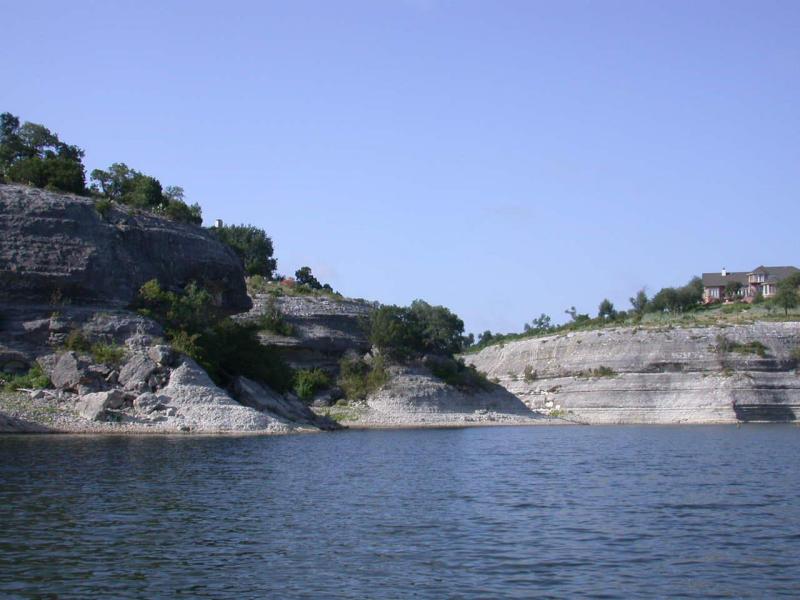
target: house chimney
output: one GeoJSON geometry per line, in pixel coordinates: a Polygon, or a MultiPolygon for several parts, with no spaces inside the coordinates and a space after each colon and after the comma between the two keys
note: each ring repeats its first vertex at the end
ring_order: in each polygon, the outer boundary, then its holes
{"type": "Polygon", "coordinates": [[[214,222],[214,227],[217,228],[222,228],[223,226],[223,221],[220,219],[216,219],[214,222]]]}
{"type": "Polygon", "coordinates": [[[721,276],[726,277],[728,273],[725,267],[723,267],[721,271],[721,276]]]}

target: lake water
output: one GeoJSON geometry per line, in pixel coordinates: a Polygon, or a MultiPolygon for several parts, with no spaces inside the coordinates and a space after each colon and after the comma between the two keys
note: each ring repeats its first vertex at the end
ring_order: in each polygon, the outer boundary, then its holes
{"type": "Polygon", "coordinates": [[[199,597],[230,598],[323,598],[732,597],[800,596],[800,427],[776,425],[735,427],[549,427],[351,432],[283,437],[0,437],[0,597],[114,598],[199,597]]]}

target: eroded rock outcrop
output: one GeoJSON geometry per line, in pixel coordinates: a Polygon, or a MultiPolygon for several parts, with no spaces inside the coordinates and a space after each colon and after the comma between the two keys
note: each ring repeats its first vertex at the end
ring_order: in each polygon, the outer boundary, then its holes
{"type": "Polygon", "coordinates": [[[800,417],[800,377],[797,373],[796,349],[800,344],[800,323],[758,322],[752,324],[723,327],[659,329],[622,328],[570,333],[517,341],[488,347],[478,353],[465,356],[465,361],[493,378],[532,409],[590,423],[686,423],[764,421],[794,421],[800,417]]]}
{"type": "Polygon", "coordinates": [[[249,309],[251,305],[245,286],[241,262],[232,250],[200,227],[178,223],[124,207],[113,207],[103,216],[95,208],[92,199],[23,186],[0,184],[0,302],[93,304],[119,308],[131,304],[143,282],[157,278],[166,288],[178,288],[194,280],[214,293],[217,305],[231,313],[249,309]]]}
{"type": "Polygon", "coordinates": [[[25,402],[20,395],[4,396],[0,405],[0,431],[161,431],[281,433],[336,428],[335,424],[312,413],[299,400],[286,397],[280,411],[242,405],[228,391],[217,386],[201,367],[164,343],[164,332],[159,324],[128,309],[143,282],[157,278],[164,288],[178,290],[193,280],[210,290],[220,311],[234,313],[251,308],[240,261],[233,251],[201,228],[177,223],[124,207],[112,207],[101,215],[91,199],[15,185],[0,185],[0,380],[23,373],[38,365],[53,384],[50,390],[32,392],[25,402]]]}
{"type": "Polygon", "coordinates": [[[305,369],[320,368],[333,372],[337,371],[339,361],[346,352],[354,352],[360,355],[369,351],[371,346],[367,334],[369,317],[376,305],[367,301],[320,296],[276,296],[266,293],[253,296],[253,307],[250,312],[241,316],[242,320],[253,321],[273,309],[278,311],[291,330],[291,335],[280,335],[266,330],[260,334],[262,342],[281,349],[282,355],[292,367],[305,369]]]}

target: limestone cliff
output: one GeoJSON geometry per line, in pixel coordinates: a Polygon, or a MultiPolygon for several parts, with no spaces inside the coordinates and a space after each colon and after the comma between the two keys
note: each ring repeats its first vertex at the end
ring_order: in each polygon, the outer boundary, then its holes
{"type": "Polygon", "coordinates": [[[800,322],[757,322],[752,324],[722,327],[659,329],[622,328],[570,333],[522,340],[488,347],[475,354],[465,356],[466,361],[493,378],[534,410],[563,415],[577,421],[591,423],[686,423],[764,421],[795,421],[800,413],[800,377],[797,372],[796,348],[800,345],[800,322]]]}
{"type": "Polygon", "coordinates": [[[92,199],[17,185],[0,185],[0,302],[48,303],[52,301],[122,307],[129,305],[144,282],[156,278],[166,287],[173,288],[195,281],[215,293],[218,305],[232,313],[249,309],[251,304],[246,291],[242,263],[232,250],[200,227],[177,223],[125,207],[113,207],[101,216],[92,199]]]}
{"type": "Polygon", "coordinates": [[[335,424],[318,416],[295,397],[283,398],[256,382],[237,381],[230,391],[217,387],[199,365],[165,345],[161,325],[128,309],[142,283],[155,278],[167,289],[179,289],[194,280],[214,293],[217,306],[224,312],[234,313],[251,308],[241,263],[235,253],[202,228],[174,223],[158,216],[116,206],[100,214],[91,199],[15,185],[0,185],[0,388],[5,380],[38,365],[53,383],[51,389],[0,395],[0,431],[239,432],[278,433],[336,428],[335,424]],[[81,342],[65,348],[69,336],[81,342]]]}

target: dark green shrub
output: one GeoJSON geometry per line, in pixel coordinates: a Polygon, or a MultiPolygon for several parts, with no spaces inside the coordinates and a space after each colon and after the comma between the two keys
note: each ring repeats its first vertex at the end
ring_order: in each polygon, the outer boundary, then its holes
{"type": "Polygon", "coordinates": [[[157,280],[149,280],[140,289],[137,301],[140,311],[147,316],[152,316],[170,328],[176,330],[185,330],[191,332],[196,332],[217,320],[219,316],[217,309],[213,305],[213,298],[209,292],[194,282],[189,283],[181,293],[163,290],[157,280]]]}
{"type": "Polygon", "coordinates": [[[292,336],[294,332],[292,325],[286,322],[275,301],[274,297],[270,297],[267,302],[264,314],[261,315],[257,321],[258,328],[262,331],[269,331],[284,336],[292,336]]]}
{"type": "Polygon", "coordinates": [[[415,300],[410,307],[382,306],[372,313],[370,321],[370,340],[382,353],[395,360],[403,360],[425,354],[451,356],[462,349],[464,324],[462,320],[448,309],[441,306],[433,306],[421,300],[415,300]]]}
{"type": "Polygon", "coordinates": [[[123,346],[115,344],[100,343],[96,343],[91,346],[90,352],[95,362],[113,366],[119,366],[124,360],[127,354],[126,350],[123,346]]]}
{"type": "Polygon", "coordinates": [[[752,341],[742,344],[738,343],[734,343],[731,349],[734,352],[741,354],[754,354],[760,357],[766,357],[768,349],[761,341],[752,341]]]}
{"type": "Polygon", "coordinates": [[[106,219],[108,214],[112,208],[113,204],[112,201],[106,198],[100,198],[96,200],[94,205],[96,210],[100,215],[104,219],[106,219]]]}
{"type": "Polygon", "coordinates": [[[242,260],[247,275],[260,275],[270,279],[276,267],[276,262],[273,256],[273,246],[272,241],[265,231],[252,225],[233,225],[214,228],[210,230],[219,240],[231,247],[242,260]]]}
{"type": "Polygon", "coordinates": [[[613,377],[618,374],[611,368],[606,366],[601,365],[590,372],[593,377],[613,377]]]}
{"type": "Polygon", "coordinates": [[[437,361],[432,365],[431,370],[434,375],[449,385],[456,387],[464,391],[473,391],[490,388],[491,386],[485,375],[475,369],[473,365],[467,366],[461,359],[457,360],[450,359],[446,361],[437,361]]]}
{"type": "Polygon", "coordinates": [[[24,375],[16,375],[11,377],[4,385],[4,390],[8,392],[14,392],[20,389],[42,389],[51,387],[51,382],[49,378],[43,371],[40,365],[36,364],[24,375]]]}
{"type": "Polygon", "coordinates": [[[32,185],[38,187],[80,194],[85,194],[85,171],[82,161],[85,153],[79,147],[63,143],[58,136],[42,125],[29,122],[20,125],[19,118],[9,113],[2,113],[0,117],[0,172],[4,180],[32,185]]]}
{"type": "Polygon", "coordinates": [[[173,221],[197,225],[202,225],[203,220],[202,215],[202,210],[199,204],[188,205],[184,202],[180,200],[169,200],[163,209],[164,216],[173,221]]]}
{"type": "Polygon", "coordinates": [[[249,294],[254,295],[264,293],[271,291],[271,287],[268,279],[261,275],[254,275],[247,278],[247,287],[249,294]]]}
{"type": "Polygon", "coordinates": [[[733,352],[741,354],[754,354],[760,357],[767,357],[768,349],[761,341],[752,341],[745,343],[740,343],[729,339],[721,334],[716,335],[716,351],[721,354],[733,352]]]}
{"type": "Polygon", "coordinates": [[[320,369],[314,369],[308,370],[304,369],[296,372],[294,382],[294,391],[301,399],[306,400],[310,399],[317,391],[330,387],[331,382],[330,378],[325,372],[320,369]]]}
{"type": "Polygon", "coordinates": [[[388,376],[382,356],[375,356],[369,364],[362,359],[345,357],[340,362],[340,374],[337,382],[348,400],[363,400],[376,391],[388,381],[388,376]]]}
{"type": "Polygon", "coordinates": [[[76,328],[70,331],[65,340],[63,348],[66,350],[82,353],[89,353],[92,347],[90,342],[84,335],[81,330],[76,328]]]}
{"type": "Polygon", "coordinates": [[[218,312],[212,305],[212,297],[207,291],[193,283],[189,284],[181,294],[163,290],[157,281],[151,280],[141,287],[138,299],[140,311],[163,324],[168,338],[174,348],[196,360],[218,384],[228,384],[236,375],[242,375],[265,383],[280,392],[290,389],[293,382],[293,373],[276,351],[261,344],[257,336],[258,324],[240,324],[229,318],[221,318],[218,312]]]}
{"type": "Polygon", "coordinates": [[[530,383],[538,379],[538,375],[537,371],[534,371],[530,365],[527,365],[524,370],[524,374],[523,375],[524,381],[530,383]]]}

